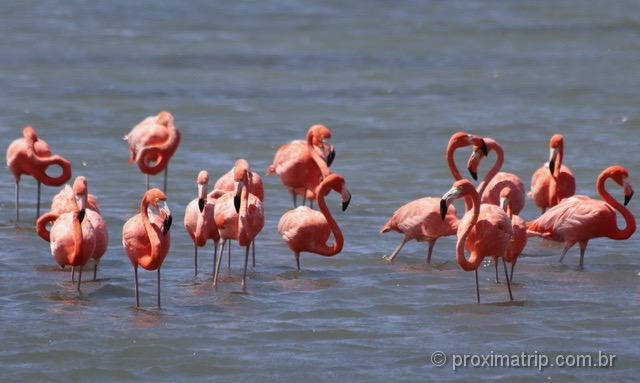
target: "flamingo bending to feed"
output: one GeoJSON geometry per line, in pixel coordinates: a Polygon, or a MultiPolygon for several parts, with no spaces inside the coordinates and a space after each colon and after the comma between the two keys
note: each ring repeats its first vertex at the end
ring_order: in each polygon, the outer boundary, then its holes
{"type": "Polygon", "coordinates": [[[167,186],[167,173],[169,161],[175,152],[181,140],[181,135],[175,124],[173,115],[167,111],[162,111],[156,116],[149,116],[136,125],[132,129],[124,138],[128,143],[130,154],[129,164],[136,162],[139,168],[146,176],[146,189],[149,190],[149,175],[156,175],[164,170],[164,185],[163,190],[166,194],[167,186]]]}
{"type": "MultiPolygon", "coordinates": [[[[438,238],[455,234],[458,226],[457,212],[453,205],[449,206],[444,222],[440,217],[440,198],[426,197],[409,202],[397,209],[387,223],[381,228],[380,233],[386,233],[390,231],[395,231],[405,235],[391,255],[382,257],[387,263],[391,263],[407,242],[414,239],[420,242],[428,242],[427,264],[431,262],[433,248],[438,238]]],[[[451,173],[455,180],[463,179],[454,161],[454,153],[456,149],[467,146],[476,145],[481,148],[485,145],[481,137],[461,132],[457,132],[450,139],[446,151],[446,158],[451,173]]]]}
{"type": "Polygon", "coordinates": [[[228,240],[237,240],[240,246],[246,247],[243,279],[241,286],[245,287],[250,246],[264,226],[264,213],[262,201],[252,192],[250,179],[253,175],[246,160],[239,158],[234,167],[234,179],[236,184],[235,191],[225,193],[216,200],[215,221],[218,227],[222,243],[219,256],[217,260],[213,283],[216,287],[224,246],[228,240]]]}
{"type": "Polygon", "coordinates": [[[635,218],[626,206],[633,196],[634,191],[629,179],[628,171],[623,166],[611,166],[602,171],[596,180],[596,190],[603,200],[592,199],[585,196],[573,196],[551,208],[535,220],[527,223],[527,234],[558,242],[564,242],[564,247],[560,259],[561,263],[568,250],[578,242],[580,249],[580,259],[579,266],[583,268],[585,250],[590,239],[602,237],[606,237],[615,240],[624,240],[630,238],[636,230],[635,218]],[[605,188],[605,181],[611,179],[624,189],[624,205],[615,200],[605,188]],[[625,229],[619,229],[617,223],[616,210],[622,214],[626,224],[625,229]]]}
{"type": "Polygon", "coordinates": [[[284,145],[279,148],[274,157],[273,164],[267,169],[266,175],[279,174],[282,183],[292,196],[295,209],[297,205],[297,195],[303,195],[303,206],[307,199],[312,200],[316,198],[314,192],[320,183],[330,172],[329,167],[335,157],[335,151],[331,141],[331,132],[326,126],[318,124],[310,127],[307,133],[306,141],[297,140],[284,145]]]}
{"type": "Polygon", "coordinates": [[[194,270],[196,276],[198,269],[197,255],[198,247],[204,247],[208,239],[214,240],[214,265],[215,267],[217,249],[220,237],[214,216],[215,204],[215,200],[207,196],[208,188],[209,175],[207,171],[201,170],[197,177],[197,184],[198,192],[197,197],[190,202],[185,210],[184,225],[194,244],[194,270]]]}
{"type": "Polygon", "coordinates": [[[287,212],[280,219],[278,225],[278,231],[289,248],[294,252],[297,268],[300,269],[300,252],[309,252],[325,256],[332,256],[341,252],[344,244],[344,238],[342,233],[325,202],[325,197],[332,189],[342,196],[342,211],[346,211],[351,199],[351,195],[346,187],[344,178],[338,174],[329,174],[320,184],[315,191],[317,198],[319,212],[306,206],[301,206],[287,212]],[[334,237],[334,243],[330,247],[327,243],[332,233],[334,237]]]}
{"type": "Polygon", "coordinates": [[[43,215],[36,221],[36,229],[39,236],[50,243],[51,253],[58,264],[63,268],[68,265],[74,267],[80,267],[77,288],[79,292],[82,276],[82,268],[93,255],[96,247],[96,234],[93,226],[87,217],[86,202],[86,184],[84,184],[85,190],[82,189],[82,184],[78,182],[74,182],[74,192],[77,204],[74,210],[60,214],[50,212],[43,215]],[[51,230],[47,231],[47,225],[52,223],[51,230]]]}
{"type": "Polygon", "coordinates": [[[37,216],[40,217],[40,198],[41,184],[48,186],[60,186],[67,182],[71,177],[71,165],[69,161],[58,155],[51,155],[51,151],[47,143],[43,140],[38,138],[34,129],[30,125],[23,128],[23,137],[15,140],[9,145],[6,155],[6,162],[15,180],[15,199],[16,221],[19,221],[19,185],[20,179],[23,174],[31,175],[37,182],[37,216]],[[62,173],[57,177],[50,177],[46,172],[50,165],[56,165],[61,167],[62,173]]]}
{"type": "Polygon", "coordinates": [[[576,183],[575,178],[569,167],[563,164],[564,140],[562,134],[554,134],[551,138],[549,144],[550,149],[549,162],[545,164],[534,172],[531,182],[531,190],[528,195],[533,199],[535,204],[540,208],[543,214],[546,209],[554,206],[564,199],[574,195],[576,190],[576,183]]]}
{"type": "Polygon", "coordinates": [[[172,221],[171,213],[166,201],[168,197],[160,190],[155,188],[147,191],[142,198],[140,206],[140,212],[127,220],[123,227],[123,246],[134,268],[134,276],[136,307],[139,307],[138,272],[138,264],[147,270],[157,270],[157,305],[161,306],[160,297],[160,269],[170,247],[170,229],[172,221]],[[148,211],[151,205],[160,213],[160,215],[148,211]],[[164,202],[163,207],[159,208],[159,202],[164,202]]]}
{"type": "MultiPolygon", "coordinates": [[[[514,193],[513,189],[508,186],[505,186],[500,193],[500,206],[507,214],[511,220],[512,228],[512,234],[508,250],[504,260],[509,263],[511,263],[511,267],[509,279],[512,283],[513,279],[513,272],[519,256],[525,248],[527,241],[527,235],[526,224],[520,216],[513,213],[511,199],[514,193]]],[[[498,281],[497,276],[497,264],[496,267],[496,281],[498,281]]],[[[494,258],[494,263],[497,263],[497,258],[494,258]]]]}
{"type": "Polygon", "coordinates": [[[482,263],[483,259],[488,256],[502,258],[510,299],[513,300],[510,283],[505,261],[512,233],[512,226],[508,216],[500,207],[489,204],[480,204],[479,195],[472,183],[465,179],[454,182],[452,189],[443,195],[441,202],[441,218],[445,218],[449,206],[454,199],[465,198],[466,205],[471,207],[459,222],[457,234],[458,238],[456,246],[456,260],[465,271],[475,271],[475,275],[477,302],[480,303],[480,294],[478,284],[478,268],[482,263]],[[471,253],[468,260],[465,255],[465,248],[471,253]]]}

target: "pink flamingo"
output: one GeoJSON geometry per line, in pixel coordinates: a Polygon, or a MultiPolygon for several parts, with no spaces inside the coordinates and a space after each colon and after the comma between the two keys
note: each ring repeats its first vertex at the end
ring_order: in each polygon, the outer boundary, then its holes
{"type": "Polygon", "coordinates": [[[273,164],[267,169],[266,175],[278,174],[282,182],[293,198],[294,209],[297,205],[297,195],[303,195],[303,206],[306,199],[312,200],[316,198],[314,192],[319,184],[330,172],[329,167],[335,157],[335,151],[331,142],[331,132],[325,125],[313,125],[307,131],[306,142],[300,141],[294,141],[280,147],[274,157],[273,164]]]}
{"type": "Polygon", "coordinates": [[[225,193],[216,200],[215,221],[218,227],[222,243],[215,271],[213,283],[216,287],[224,246],[228,240],[237,240],[240,246],[246,247],[244,270],[241,286],[245,287],[249,253],[249,247],[264,226],[264,213],[262,201],[251,191],[251,179],[253,175],[246,160],[239,158],[234,167],[234,179],[236,183],[235,191],[225,193]]]}
{"type": "MultiPolygon", "coordinates": [[[[519,214],[525,206],[525,189],[524,184],[518,176],[512,173],[499,172],[504,162],[504,152],[500,144],[496,141],[490,138],[484,137],[486,148],[489,152],[494,151],[496,154],[496,161],[492,167],[487,173],[477,189],[481,199],[481,203],[486,203],[498,206],[500,205],[500,193],[506,182],[512,190],[512,194],[510,200],[512,208],[513,214],[519,214]]],[[[473,174],[477,174],[477,169],[481,161],[485,156],[484,151],[477,147],[474,148],[468,162],[469,171],[473,174]]]]}
{"type": "Polygon", "coordinates": [[[96,234],[93,226],[86,217],[86,184],[74,183],[74,193],[77,197],[77,205],[73,211],[60,214],[50,212],[43,215],[36,221],[36,229],[39,236],[50,243],[51,253],[58,264],[63,268],[68,265],[74,267],[80,267],[77,290],[80,291],[80,287],[82,276],[82,268],[93,255],[96,247],[96,234]],[[47,225],[52,223],[51,230],[47,231],[47,225]],[[85,189],[81,189],[84,185],[85,189]]]}
{"type": "MultiPolygon", "coordinates": [[[[391,263],[407,242],[414,239],[420,242],[428,242],[427,264],[431,262],[433,248],[438,238],[455,234],[458,226],[457,212],[453,205],[449,206],[445,220],[440,219],[440,198],[426,197],[409,202],[397,209],[387,223],[381,228],[380,233],[386,233],[393,230],[405,235],[398,246],[390,256],[382,256],[387,263],[391,263]]],[[[457,180],[463,179],[454,161],[454,153],[457,148],[473,145],[484,148],[484,142],[481,137],[461,132],[457,132],[450,139],[446,151],[446,158],[452,176],[457,180]]]]}
{"type": "Polygon", "coordinates": [[[71,163],[59,155],[51,155],[51,151],[48,145],[45,141],[38,138],[34,129],[30,125],[23,128],[23,137],[15,140],[9,145],[6,155],[6,162],[15,180],[15,199],[16,221],[19,221],[19,183],[22,174],[31,175],[37,182],[37,216],[40,216],[40,200],[41,184],[48,186],[61,186],[71,178],[71,163]],[[62,171],[61,175],[57,177],[51,177],[46,174],[47,168],[52,165],[56,165],[61,167],[62,171]]]}
{"type": "Polygon", "coordinates": [[[549,162],[545,164],[534,172],[531,182],[531,190],[528,195],[533,199],[536,205],[540,208],[542,213],[548,208],[556,205],[565,198],[575,195],[576,185],[575,178],[569,167],[563,164],[564,140],[562,134],[554,134],[551,138],[549,143],[550,151],[549,162]]]}
{"type": "Polygon", "coordinates": [[[345,185],[345,179],[340,174],[329,174],[318,186],[315,191],[317,198],[319,212],[306,206],[301,206],[287,212],[280,219],[278,225],[278,231],[289,248],[294,252],[297,268],[300,269],[300,252],[309,252],[325,256],[332,256],[341,252],[344,244],[344,237],[337,223],[333,217],[325,201],[325,197],[332,189],[342,196],[342,211],[346,210],[352,197],[345,185]],[[334,237],[334,242],[332,246],[326,245],[332,233],[334,237]]]}
{"type": "MultiPolygon", "coordinates": [[[[98,266],[102,257],[106,252],[109,240],[108,234],[108,230],[106,222],[100,213],[98,199],[92,194],[88,193],[88,182],[85,176],[77,176],[74,182],[73,188],[67,185],[57,194],[53,198],[50,212],[59,215],[77,209],[77,200],[86,194],[86,212],[84,220],[89,222],[93,226],[96,238],[96,246],[91,258],[94,260],[94,280],[97,280],[97,272],[98,266]]],[[[75,267],[72,270],[72,278],[75,267]]]]}
{"type": "Polygon", "coordinates": [[[204,247],[208,239],[214,240],[214,264],[215,266],[218,243],[220,239],[220,235],[214,218],[215,200],[207,196],[208,188],[209,175],[207,171],[201,170],[197,177],[198,192],[197,197],[190,202],[185,210],[184,225],[194,244],[194,263],[195,275],[197,275],[198,264],[197,261],[197,251],[198,247],[204,247]]]}
{"type": "MultiPolygon", "coordinates": [[[[512,283],[513,279],[513,272],[519,256],[525,248],[527,241],[527,234],[526,225],[523,219],[518,215],[513,214],[511,200],[514,193],[512,189],[508,186],[504,186],[500,194],[500,206],[507,214],[511,220],[512,228],[512,236],[510,241],[509,248],[504,259],[506,262],[511,263],[511,267],[509,279],[512,283]]],[[[496,264],[496,271],[497,271],[497,258],[494,258],[494,264],[496,264]]],[[[496,274],[496,281],[498,281],[497,276],[497,272],[496,274]]]]}
{"type": "Polygon", "coordinates": [[[149,190],[149,175],[156,175],[164,170],[164,188],[165,194],[167,189],[167,171],[169,161],[175,152],[181,140],[181,135],[175,125],[173,115],[167,111],[162,111],[156,116],[149,116],[132,128],[132,130],[123,138],[128,141],[130,155],[129,164],[136,162],[140,170],[146,174],[146,189],[149,190]]]}
{"type": "Polygon", "coordinates": [[[628,172],[623,166],[611,166],[602,171],[596,180],[596,190],[603,200],[592,199],[585,196],[573,196],[552,207],[535,220],[527,223],[527,234],[558,242],[564,242],[564,248],[560,259],[561,263],[569,248],[578,243],[580,248],[580,259],[579,266],[583,268],[585,250],[590,239],[602,237],[606,237],[615,240],[624,240],[630,238],[636,230],[636,223],[633,214],[625,207],[633,196],[634,190],[628,178],[628,172]],[[622,187],[625,195],[624,205],[615,200],[605,188],[605,182],[610,178],[622,187]],[[616,210],[621,213],[627,226],[622,230],[618,228],[616,210]]]}
{"type": "Polygon", "coordinates": [[[512,226],[508,216],[500,207],[489,204],[480,204],[479,194],[470,181],[464,179],[454,182],[453,187],[441,199],[441,216],[444,220],[449,205],[457,198],[465,198],[466,205],[471,207],[460,220],[457,233],[458,237],[456,248],[456,260],[465,271],[475,271],[477,303],[481,302],[478,284],[478,268],[486,256],[503,258],[503,263],[510,299],[513,300],[509,278],[504,260],[509,248],[510,239],[512,232],[512,226]],[[468,261],[464,252],[465,248],[471,253],[468,261]]]}
{"type": "Polygon", "coordinates": [[[155,188],[147,191],[142,198],[140,206],[140,212],[127,220],[123,227],[123,246],[134,268],[134,276],[136,307],[139,307],[138,276],[138,264],[147,270],[157,270],[157,303],[160,308],[160,269],[170,247],[170,229],[172,221],[171,213],[166,202],[167,196],[160,190],[155,188]],[[151,205],[160,213],[160,216],[148,211],[151,205]],[[158,205],[161,201],[165,203],[161,209],[158,205]]]}

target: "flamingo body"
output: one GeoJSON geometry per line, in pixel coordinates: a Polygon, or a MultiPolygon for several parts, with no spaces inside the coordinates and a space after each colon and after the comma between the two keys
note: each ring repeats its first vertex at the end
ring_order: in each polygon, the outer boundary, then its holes
{"type": "Polygon", "coordinates": [[[549,141],[550,152],[549,161],[535,171],[532,177],[531,184],[531,190],[528,195],[533,199],[535,204],[540,208],[543,214],[547,208],[557,205],[564,199],[575,195],[576,185],[575,178],[569,167],[563,164],[564,146],[564,140],[562,135],[558,134],[554,134],[549,141]]]}

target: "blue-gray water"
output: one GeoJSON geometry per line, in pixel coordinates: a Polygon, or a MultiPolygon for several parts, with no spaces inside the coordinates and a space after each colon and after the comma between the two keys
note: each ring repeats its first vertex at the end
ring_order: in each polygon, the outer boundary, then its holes
{"type": "MultiPolygon", "coordinates": [[[[14,181],[7,168],[2,174],[0,201],[0,377],[1,381],[160,381],[361,382],[472,381],[636,381],[640,359],[638,234],[625,241],[598,239],[589,243],[583,271],[578,269],[577,247],[559,264],[560,246],[531,239],[516,268],[513,303],[507,302],[506,286],[492,282],[493,266],[487,262],[480,272],[481,305],[475,303],[473,274],[462,271],[454,259],[455,237],[438,240],[431,267],[425,264],[426,244],[410,242],[391,266],[381,260],[400,242],[400,233],[377,233],[398,206],[422,196],[441,196],[453,183],[444,163],[444,150],[450,134],[461,130],[498,139],[507,151],[504,170],[520,175],[528,188],[533,171],[548,159],[548,138],[557,131],[565,135],[565,161],[576,174],[578,193],[595,196],[594,181],[601,170],[616,163],[628,168],[632,180],[640,180],[636,139],[640,128],[640,4],[633,1],[568,1],[448,2],[426,1],[313,2],[288,0],[232,2],[135,1],[20,1],[4,3],[0,19],[0,146],[6,148],[30,124],[55,152],[71,160],[74,174],[88,176],[90,192],[97,195],[110,230],[110,244],[95,282],[86,276],[81,295],[54,263],[47,244],[35,234],[35,181],[25,176],[21,184],[21,226],[14,224],[14,181]],[[242,251],[234,245],[232,267],[216,290],[211,286],[211,244],[200,250],[200,276],[193,277],[193,247],[181,223],[185,206],[196,194],[196,173],[205,168],[215,180],[243,156],[262,176],[280,144],[303,137],[309,125],[322,123],[332,129],[337,155],[332,170],[345,176],[354,199],[345,214],[338,211],[339,200],[334,193],[328,199],[347,240],[342,253],[332,258],[303,253],[301,272],[277,232],[277,220],[292,204],[277,176],[264,177],[266,225],[257,239],[257,266],[250,273],[245,294],[240,287],[242,251]],[[135,309],[132,268],[121,246],[121,226],[136,210],[144,190],[144,177],[134,165],[127,166],[128,150],[122,138],[138,121],[163,109],[173,112],[183,140],[169,166],[169,203],[174,215],[171,251],[162,268],[163,308],[155,308],[155,272],[140,271],[141,309],[135,309]],[[452,368],[454,353],[481,356],[522,354],[560,356],[616,354],[613,368],[504,367],[452,368]],[[438,350],[448,355],[446,367],[434,367],[430,357],[438,350]]],[[[521,215],[528,220],[540,214],[530,199],[521,215]]],[[[43,187],[44,211],[58,188],[43,187]]],[[[609,187],[619,200],[622,192],[612,182],[609,187]]],[[[461,149],[457,160],[464,162],[470,151],[461,149]]],[[[638,200],[631,200],[630,210],[638,215],[638,200]]],[[[161,177],[154,177],[151,186],[161,186],[161,177]]]]}

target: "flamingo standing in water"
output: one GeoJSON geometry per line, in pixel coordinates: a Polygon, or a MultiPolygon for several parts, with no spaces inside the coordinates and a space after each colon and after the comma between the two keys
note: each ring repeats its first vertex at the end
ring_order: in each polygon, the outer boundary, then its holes
{"type": "Polygon", "coordinates": [[[533,199],[535,204],[540,208],[542,213],[548,208],[556,205],[565,198],[575,195],[576,183],[575,178],[569,167],[563,164],[564,140],[562,134],[554,134],[551,138],[549,143],[550,151],[549,162],[545,164],[534,172],[531,182],[531,190],[528,195],[533,199]]]}
{"type": "MultiPolygon", "coordinates": [[[[98,199],[92,194],[88,193],[88,182],[85,176],[77,176],[72,187],[67,185],[57,194],[53,197],[52,201],[51,212],[58,215],[77,209],[77,199],[81,196],[86,195],[86,212],[84,220],[89,222],[94,228],[96,239],[96,245],[92,257],[94,264],[94,280],[97,280],[97,272],[98,266],[102,257],[106,252],[109,243],[108,230],[106,222],[100,213],[98,199]]],[[[72,271],[72,281],[73,279],[73,273],[75,267],[72,271]]]]}
{"type": "MultiPolygon", "coordinates": [[[[500,194],[500,206],[507,214],[511,220],[512,228],[512,234],[508,250],[504,260],[511,264],[509,280],[513,283],[513,272],[519,256],[525,248],[527,241],[527,235],[526,224],[522,218],[519,215],[513,214],[511,199],[515,192],[508,186],[504,186],[500,194]]],[[[494,264],[497,264],[497,258],[494,258],[494,264]]],[[[498,281],[497,272],[496,274],[496,281],[498,281]]]]}
{"type": "Polygon", "coordinates": [[[234,167],[234,178],[236,185],[235,191],[225,193],[216,200],[215,220],[218,227],[222,243],[219,256],[217,260],[213,283],[216,287],[225,244],[229,240],[237,240],[240,246],[246,247],[244,269],[242,281],[242,286],[246,286],[246,277],[248,264],[249,248],[252,243],[264,226],[264,213],[262,201],[251,190],[251,179],[253,175],[246,160],[239,158],[234,167]]]}
{"type": "Polygon", "coordinates": [[[87,217],[86,202],[86,183],[74,182],[74,193],[76,197],[77,204],[74,210],[60,214],[51,212],[42,215],[36,222],[36,229],[39,236],[50,243],[51,253],[58,264],[63,268],[68,265],[74,267],[80,267],[77,288],[79,292],[82,276],[82,268],[93,255],[96,247],[96,234],[93,226],[87,217]],[[52,223],[51,230],[47,231],[47,225],[52,223]]]}
{"type": "Polygon", "coordinates": [[[281,146],[276,153],[272,164],[265,174],[278,174],[283,184],[292,196],[295,209],[297,205],[297,195],[303,195],[303,206],[308,198],[311,201],[316,198],[314,192],[319,184],[330,172],[329,167],[335,157],[335,151],[331,142],[331,132],[326,126],[317,124],[310,127],[307,133],[306,142],[299,140],[281,146]]]}
{"type": "MultiPolygon", "coordinates": [[[[428,242],[427,264],[431,262],[433,248],[438,238],[455,234],[457,230],[458,223],[457,212],[453,205],[449,206],[445,220],[440,219],[440,198],[430,197],[425,197],[410,202],[397,209],[387,223],[381,228],[380,233],[386,233],[390,231],[394,231],[404,234],[403,239],[391,255],[382,257],[390,264],[407,242],[414,239],[420,242],[428,242]]],[[[457,148],[473,145],[484,148],[484,142],[481,137],[461,132],[457,132],[450,139],[446,151],[446,158],[452,176],[457,180],[463,179],[454,161],[454,153],[457,148]]]]}
{"type": "MultiPolygon", "coordinates": [[[[504,152],[500,144],[496,141],[490,138],[484,137],[484,141],[488,152],[494,151],[496,154],[496,161],[477,188],[482,204],[487,203],[498,206],[500,205],[500,193],[505,184],[509,184],[513,192],[510,200],[512,208],[513,214],[519,214],[525,206],[525,187],[520,177],[512,173],[500,172],[501,167],[504,163],[504,152]]],[[[475,146],[468,162],[469,171],[473,174],[477,174],[477,170],[481,161],[486,155],[482,149],[475,146]]]]}
{"type": "Polygon", "coordinates": [[[147,191],[142,198],[140,206],[140,212],[127,220],[123,227],[123,246],[134,268],[134,276],[136,307],[139,307],[138,272],[138,264],[147,270],[157,270],[157,303],[160,308],[160,269],[170,247],[170,229],[172,221],[171,213],[166,202],[167,198],[164,192],[155,188],[147,191]],[[160,213],[160,216],[148,211],[151,205],[160,213]],[[159,202],[164,202],[163,208],[159,208],[159,202]]]}
{"type": "Polygon", "coordinates": [[[325,197],[332,189],[342,196],[342,211],[346,210],[351,199],[351,195],[346,187],[344,178],[338,174],[329,174],[318,186],[315,191],[320,212],[305,206],[301,206],[287,212],[280,219],[278,225],[278,231],[289,248],[294,252],[297,268],[300,269],[300,252],[309,252],[326,256],[332,256],[341,252],[344,244],[344,238],[340,229],[325,202],[325,197]],[[332,246],[326,245],[332,233],[334,237],[334,242],[332,246]]]}
{"type": "Polygon", "coordinates": [[[132,130],[123,138],[128,141],[130,155],[129,164],[136,162],[139,168],[146,176],[146,189],[149,190],[149,175],[156,175],[164,170],[164,191],[166,194],[167,186],[167,171],[169,161],[175,152],[181,140],[181,135],[177,128],[176,128],[173,115],[167,111],[162,111],[156,116],[149,116],[132,128],[132,130]]]}
{"type": "Polygon", "coordinates": [[[465,214],[459,223],[457,232],[458,238],[456,246],[456,260],[465,271],[475,271],[475,275],[477,302],[480,303],[480,294],[478,284],[478,268],[482,263],[483,259],[488,256],[502,258],[510,299],[513,300],[510,283],[505,261],[504,261],[509,248],[510,239],[512,234],[512,226],[508,216],[500,207],[489,204],[481,204],[478,192],[470,181],[463,179],[455,182],[450,190],[443,195],[441,202],[441,216],[443,220],[447,213],[448,206],[457,198],[465,198],[466,205],[472,207],[465,214]],[[471,253],[468,260],[465,255],[465,248],[471,253]]]}
{"type": "Polygon", "coordinates": [[[552,207],[535,220],[527,223],[527,233],[531,236],[539,236],[545,239],[565,243],[560,259],[561,263],[568,250],[578,242],[580,249],[580,257],[579,266],[583,268],[585,250],[590,239],[604,237],[616,240],[624,240],[630,238],[636,230],[635,216],[625,207],[632,198],[634,191],[629,179],[628,171],[623,166],[611,166],[602,171],[596,180],[596,190],[603,200],[592,199],[585,196],[573,196],[552,207]],[[615,200],[605,188],[605,182],[609,179],[614,180],[624,191],[624,205],[615,200]],[[622,214],[626,224],[625,229],[618,229],[616,210],[622,214]]]}
{"type": "Polygon", "coordinates": [[[48,145],[45,141],[38,138],[34,129],[30,125],[23,128],[23,137],[15,140],[9,145],[6,155],[6,162],[15,180],[15,199],[16,221],[19,221],[19,183],[22,174],[31,175],[37,182],[37,216],[40,217],[40,200],[41,184],[48,186],[60,186],[67,182],[71,177],[71,165],[69,161],[58,155],[51,155],[51,151],[48,145]],[[56,165],[61,167],[62,171],[61,175],[57,177],[50,177],[46,172],[50,165],[56,165]]]}
{"type": "Polygon", "coordinates": [[[198,266],[197,257],[198,247],[204,247],[208,239],[214,240],[214,266],[215,266],[218,243],[220,239],[220,235],[214,218],[215,200],[207,196],[208,188],[209,175],[207,171],[201,170],[197,177],[197,182],[198,192],[197,197],[190,202],[185,210],[184,225],[194,244],[194,265],[195,275],[197,275],[198,266]]]}

